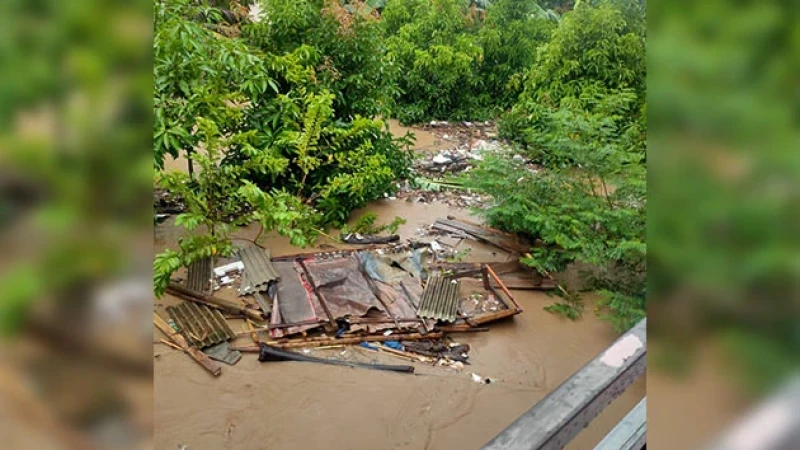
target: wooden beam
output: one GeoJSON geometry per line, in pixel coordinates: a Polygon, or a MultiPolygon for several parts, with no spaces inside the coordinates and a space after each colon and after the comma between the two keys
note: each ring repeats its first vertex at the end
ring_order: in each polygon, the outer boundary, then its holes
{"type": "Polygon", "coordinates": [[[263,316],[255,310],[249,309],[242,305],[232,301],[204,294],[190,289],[177,283],[171,282],[167,288],[167,292],[180,297],[184,299],[208,305],[209,304],[215,305],[238,314],[242,314],[251,319],[259,321],[264,320],[263,316]]]}
{"type": "Polygon", "coordinates": [[[221,373],[221,367],[198,349],[190,346],[184,337],[173,329],[164,319],[154,312],[153,315],[154,325],[172,341],[176,344],[192,357],[197,362],[213,375],[218,377],[221,373]]]}
{"type": "Polygon", "coordinates": [[[601,354],[596,357],[484,446],[484,450],[561,450],[609,404],[620,395],[639,377],[645,373],[646,339],[646,318],[636,325],[601,354]]]}
{"type": "MultiPolygon", "coordinates": [[[[443,333],[439,332],[433,332],[423,335],[418,333],[402,334],[393,334],[386,336],[382,335],[335,338],[336,337],[300,339],[287,341],[273,341],[265,342],[265,344],[275,347],[284,349],[295,348],[318,347],[323,346],[345,344],[358,344],[362,342],[406,341],[410,341],[432,339],[437,339],[443,337],[443,333]]],[[[247,346],[232,346],[233,349],[245,352],[259,352],[260,346],[249,345],[247,346]]]]}
{"type": "Polygon", "coordinates": [[[640,450],[645,446],[646,440],[646,398],[640,401],[603,439],[593,450],[640,450]]]}

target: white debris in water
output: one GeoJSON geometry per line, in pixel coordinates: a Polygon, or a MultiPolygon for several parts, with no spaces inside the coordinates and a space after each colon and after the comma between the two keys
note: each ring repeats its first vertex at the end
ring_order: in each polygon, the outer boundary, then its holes
{"type": "Polygon", "coordinates": [[[306,348],[301,351],[306,354],[307,354],[311,352],[311,350],[306,348]]]}
{"type": "Polygon", "coordinates": [[[471,376],[473,381],[480,384],[484,384],[483,378],[480,376],[474,373],[472,373],[471,376]]]}
{"type": "Polygon", "coordinates": [[[440,155],[437,155],[432,159],[433,163],[434,163],[438,165],[448,164],[452,162],[452,159],[449,158],[443,155],[439,154],[440,155]]]}

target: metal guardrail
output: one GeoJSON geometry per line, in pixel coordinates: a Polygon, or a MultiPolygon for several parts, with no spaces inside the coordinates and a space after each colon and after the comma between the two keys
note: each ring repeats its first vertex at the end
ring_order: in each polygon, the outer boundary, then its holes
{"type": "Polygon", "coordinates": [[[715,443],[707,450],[743,450],[747,449],[770,450],[790,450],[797,449],[800,442],[800,375],[794,375],[785,382],[780,388],[732,427],[715,443]]]}
{"type": "MultiPolygon", "coordinates": [[[[578,371],[483,447],[484,450],[561,450],[606,407],[629,387],[634,381],[645,373],[646,363],[646,319],[641,321],[603,352],[578,371]]],[[[641,449],[634,447],[618,447],[614,449],[641,449]]],[[[619,428],[618,433],[623,434],[623,430],[619,428]]]]}
{"type": "Polygon", "coordinates": [[[645,446],[646,436],[646,398],[640,401],[605,437],[593,450],[640,450],[645,446]]]}

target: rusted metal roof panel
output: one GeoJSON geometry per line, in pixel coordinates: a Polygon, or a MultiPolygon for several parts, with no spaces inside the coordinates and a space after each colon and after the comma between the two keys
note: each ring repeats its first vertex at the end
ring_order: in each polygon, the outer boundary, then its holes
{"type": "Polygon", "coordinates": [[[262,292],[267,290],[270,282],[278,280],[279,276],[272,264],[271,259],[271,252],[267,249],[263,249],[257,246],[250,246],[239,251],[239,256],[245,267],[246,279],[250,287],[247,292],[262,292]]]}
{"type": "Polygon", "coordinates": [[[418,315],[423,318],[435,319],[447,322],[454,322],[457,317],[458,299],[460,291],[460,280],[444,277],[435,271],[430,277],[420,300],[418,315]]]}
{"type": "Polygon", "coordinates": [[[210,280],[212,276],[212,263],[211,258],[203,258],[203,259],[196,261],[189,266],[187,272],[187,277],[185,281],[186,287],[195,291],[200,292],[207,293],[210,280]]]}
{"type": "Polygon", "coordinates": [[[236,336],[219,310],[209,308],[203,305],[199,305],[193,302],[184,302],[176,306],[169,306],[165,309],[178,326],[190,344],[198,348],[203,348],[226,341],[236,336]]]}

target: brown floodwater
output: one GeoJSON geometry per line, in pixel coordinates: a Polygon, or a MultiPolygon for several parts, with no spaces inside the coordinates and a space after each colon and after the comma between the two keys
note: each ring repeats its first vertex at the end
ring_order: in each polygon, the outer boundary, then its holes
{"type": "MultiPolygon", "coordinates": [[[[515,297],[525,312],[505,322],[490,324],[490,332],[452,335],[456,341],[471,345],[470,365],[461,370],[417,364],[417,374],[411,375],[292,362],[259,363],[255,354],[246,354],[236,366],[224,366],[222,375],[215,379],[184,355],[160,344],[155,345],[155,441],[157,449],[240,449],[329,448],[332,444],[351,449],[471,449],[480,447],[617,339],[610,326],[593,315],[588,304],[586,316],[574,323],[542,310],[552,300],[540,292],[514,291],[515,297]],[[492,385],[473,383],[471,373],[496,380],[492,385]]],[[[382,200],[368,207],[383,223],[399,215],[408,221],[399,231],[403,238],[415,237],[419,228],[447,215],[468,219],[468,212],[436,204],[413,203],[400,200],[382,200]]],[[[567,447],[574,450],[590,449],[645,395],[644,379],[634,384],[567,447]]],[[[406,362],[353,347],[311,350],[312,355],[397,364],[406,362]]],[[[157,227],[155,249],[174,246],[181,232],[170,220],[157,227]]],[[[507,260],[505,253],[476,243],[465,261],[507,260]]],[[[298,253],[284,238],[271,236],[263,242],[276,255],[298,253]]],[[[258,230],[250,226],[236,235],[252,239],[258,230]]],[[[165,296],[156,308],[175,300],[165,296]]],[[[234,330],[242,330],[243,324],[232,321],[234,330]]],[[[247,344],[250,338],[241,336],[237,342],[247,344]]]]}

